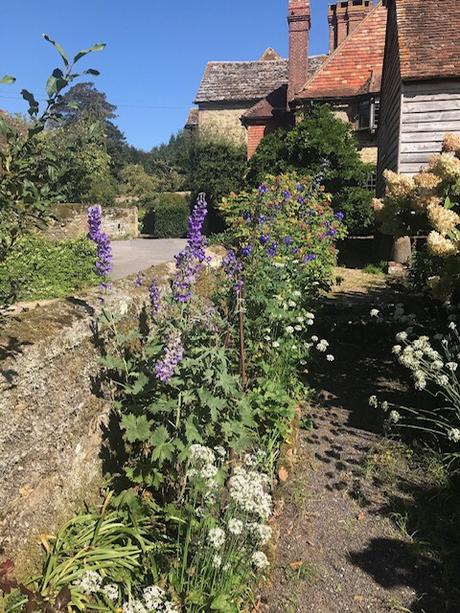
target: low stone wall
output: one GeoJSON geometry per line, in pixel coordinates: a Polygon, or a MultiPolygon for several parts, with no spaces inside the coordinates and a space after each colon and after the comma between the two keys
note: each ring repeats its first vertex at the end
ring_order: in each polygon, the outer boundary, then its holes
{"type": "MultiPolygon", "coordinates": [[[[100,308],[95,289],[65,300],[58,300],[9,318],[0,330],[0,564],[5,557],[13,559],[20,574],[35,568],[41,552],[40,535],[52,533],[86,503],[97,502],[103,479],[101,452],[103,448],[104,428],[110,412],[110,404],[101,394],[98,385],[98,350],[94,340],[93,324],[95,314],[100,308]]],[[[106,300],[105,307],[112,312],[123,316],[126,322],[138,323],[140,309],[147,299],[147,287],[136,288],[133,275],[115,283],[106,300]]],[[[153,267],[146,272],[146,278],[156,277],[160,285],[166,288],[176,266],[172,262],[153,267]]],[[[210,267],[218,267],[226,250],[212,246],[207,252],[211,259],[210,267]]]]}
{"type": "MultiPolygon", "coordinates": [[[[96,289],[74,298],[60,300],[10,318],[0,331],[0,563],[3,557],[14,559],[20,572],[33,568],[40,554],[39,535],[52,532],[85,502],[97,499],[102,476],[100,455],[104,424],[108,417],[110,406],[97,392],[98,352],[93,341],[92,323],[95,309],[99,309],[96,289]]],[[[116,283],[107,301],[107,307],[114,312],[134,316],[146,298],[146,288],[135,289],[132,277],[116,283]]],[[[152,273],[165,284],[174,269],[173,263],[152,268],[152,273]]]]}
{"type": "MultiPolygon", "coordinates": [[[[76,238],[87,235],[87,218],[88,204],[67,204],[63,203],[54,206],[52,210],[52,216],[44,233],[48,237],[57,240],[76,238]]],[[[136,238],[139,234],[138,219],[138,210],[136,206],[103,207],[102,224],[103,231],[108,234],[111,240],[136,238]]]]}

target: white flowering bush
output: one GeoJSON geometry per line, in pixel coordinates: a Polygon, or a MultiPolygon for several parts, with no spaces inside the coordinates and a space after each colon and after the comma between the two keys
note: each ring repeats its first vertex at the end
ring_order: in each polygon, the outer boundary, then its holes
{"type": "Polygon", "coordinates": [[[435,437],[447,451],[447,458],[455,464],[460,457],[460,383],[458,379],[460,358],[460,337],[455,323],[451,321],[446,334],[435,334],[432,340],[428,335],[415,335],[412,326],[396,335],[396,343],[391,350],[399,363],[410,371],[415,389],[429,394],[431,399],[429,408],[418,408],[395,405],[386,401],[379,402],[376,396],[370,396],[369,403],[371,407],[380,407],[387,415],[387,422],[392,427],[421,431],[429,437],[435,437]]]}
{"type": "Polygon", "coordinates": [[[457,285],[460,266],[460,137],[448,133],[443,141],[443,152],[439,155],[433,156],[428,167],[413,177],[397,174],[391,171],[385,171],[386,193],[383,200],[374,200],[374,208],[377,218],[380,222],[382,232],[396,237],[405,235],[428,234],[426,248],[421,251],[413,265],[415,269],[413,277],[419,285],[423,283],[433,294],[436,298],[444,299],[451,295],[457,285]]]}

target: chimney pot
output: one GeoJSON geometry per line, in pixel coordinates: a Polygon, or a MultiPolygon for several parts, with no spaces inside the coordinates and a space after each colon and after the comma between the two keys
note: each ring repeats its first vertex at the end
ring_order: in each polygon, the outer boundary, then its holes
{"type": "Polygon", "coordinates": [[[288,103],[294,99],[295,95],[303,86],[306,82],[308,77],[308,53],[309,31],[311,26],[310,5],[309,0],[289,0],[288,11],[289,41],[288,91],[288,103]]]}

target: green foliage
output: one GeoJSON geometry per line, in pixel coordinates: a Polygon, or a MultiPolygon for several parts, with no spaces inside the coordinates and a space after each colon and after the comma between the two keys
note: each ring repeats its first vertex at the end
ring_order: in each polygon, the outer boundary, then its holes
{"type": "MultiPolygon", "coordinates": [[[[28,104],[29,125],[27,131],[17,130],[14,125],[0,117],[0,130],[6,142],[6,146],[0,148],[0,264],[4,261],[18,239],[32,227],[42,226],[47,220],[49,204],[57,200],[58,196],[54,188],[56,176],[59,170],[52,153],[43,154],[38,135],[44,132],[46,126],[55,122],[59,119],[58,105],[67,87],[83,74],[98,74],[93,68],[77,73],[74,65],[83,57],[89,53],[103,49],[105,45],[99,43],[86,50],[79,52],[71,61],[60,45],[45,34],[44,38],[55,47],[63,62],[63,67],[54,69],[47,82],[47,99],[43,111],[40,112],[40,105],[32,93],[25,89],[21,90],[21,95],[28,104]]],[[[15,299],[13,288],[8,289],[4,287],[0,296],[0,307],[15,299]]],[[[7,78],[4,83],[12,82],[12,78],[7,78]]]]}
{"type": "Polygon", "coordinates": [[[120,176],[122,183],[120,187],[120,190],[123,195],[144,199],[152,196],[157,191],[155,181],[153,177],[146,173],[145,169],[140,164],[127,164],[121,171],[120,176]]]}
{"type": "Polygon", "coordinates": [[[74,292],[98,283],[98,279],[95,272],[96,255],[94,243],[85,238],[55,242],[35,235],[28,235],[18,240],[6,259],[0,263],[0,293],[7,292],[13,286],[17,299],[29,300],[55,298],[69,296],[74,292]]]}
{"type": "Polygon", "coordinates": [[[164,193],[162,194],[156,194],[144,200],[141,211],[142,228],[142,232],[153,235],[157,238],[176,238],[185,236],[187,232],[187,226],[190,209],[188,202],[188,198],[180,194],[170,193],[164,193]]]}
{"type": "Polygon", "coordinates": [[[218,213],[218,206],[222,198],[234,192],[240,191],[244,186],[244,175],[246,168],[246,148],[242,146],[237,146],[227,142],[212,141],[198,138],[194,138],[191,143],[189,155],[187,188],[191,191],[194,197],[199,193],[204,192],[210,207],[208,222],[208,231],[213,232],[223,231],[222,219],[218,213]]]}
{"type": "Polygon", "coordinates": [[[293,129],[280,129],[264,137],[250,163],[247,178],[250,186],[256,186],[262,182],[267,174],[280,174],[293,171],[313,178],[318,177],[328,193],[332,194],[332,205],[335,211],[345,211],[347,228],[353,234],[369,233],[374,227],[374,216],[371,207],[372,192],[365,188],[367,180],[373,169],[361,161],[355,137],[349,125],[335,116],[326,105],[312,107],[306,114],[304,119],[293,129]]]}
{"type": "Polygon", "coordinates": [[[383,275],[386,273],[388,266],[388,262],[383,260],[376,264],[370,264],[366,265],[363,269],[363,272],[370,274],[379,275],[383,275]]]}

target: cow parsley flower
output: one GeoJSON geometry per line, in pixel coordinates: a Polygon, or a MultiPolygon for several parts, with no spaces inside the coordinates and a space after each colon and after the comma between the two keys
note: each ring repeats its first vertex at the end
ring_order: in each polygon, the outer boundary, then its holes
{"type": "Polygon", "coordinates": [[[219,555],[214,555],[212,560],[212,564],[213,568],[218,569],[221,567],[222,563],[222,557],[219,555]]]}
{"type": "Polygon", "coordinates": [[[237,467],[229,481],[229,490],[230,498],[239,506],[242,511],[256,515],[263,519],[267,519],[271,515],[272,503],[271,496],[265,490],[269,483],[268,475],[252,470],[247,470],[242,467],[237,467]]]}
{"type": "Polygon", "coordinates": [[[272,537],[272,528],[268,525],[254,522],[249,524],[248,525],[248,529],[250,533],[257,541],[260,545],[264,545],[268,543],[272,537]]]}
{"type": "Polygon", "coordinates": [[[394,410],[390,412],[389,417],[390,421],[395,424],[398,423],[401,418],[401,415],[395,410],[394,410]]]}
{"type": "Polygon", "coordinates": [[[405,331],[398,333],[396,336],[396,340],[400,342],[403,342],[407,340],[408,336],[408,335],[405,331]]]}
{"type": "Polygon", "coordinates": [[[454,428],[450,430],[448,434],[448,439],[453,442],[456,443],[460,442],[460,429],[456,428],[454,428]]]}
{"type": "Polygon", "coordinates": [[[448,368],[451,372],[455,372],[457,370],[458,366],[459,365],[455,362],[450,362],[446,363],[446,368],[448,368]]]}
{"type": "Polygon", "coordinates": [[[155,611],[162,607],[163,603],[166,598],[166,594],[164,590],[158,586],[152,585],[145,588],[143,592],[143,597],[146,608],[150,611],[155,611]]]}
{"type": "Polygon", "coordinates": [[[370,407],[377,408],[378,406],[378,401],[376,396],[374,395],[373,395],[369,397],[368,403],[370,407]]]}
{"type": "Polygon", "coordinates": [[[326,354],[326,360],[330,362],[333,362],[335,359],[333,355],[332,354],[328,354],[327,356],[326,354]]]}
{"type": "Polygon", "coordinates": [[[101,589],[104,594],[110,601],[115,602],[117,601],[119,593],[119,589],[117,585],[112,583],[108,584],[107,584],[101,589]]]}
{"type": "Polygon", "coordinates": [[[316,346],[316,348],[318,351],[323,353],[326,352],[327,348],[328,348],[329,344],[325,339],[322,339],[316,346]]]}
{"type": "Polygon", "coordinates": [[[378,317],[380,312],[379,310],[374,308],[370,312],[370,316],[373,317],[378,317]]]}

